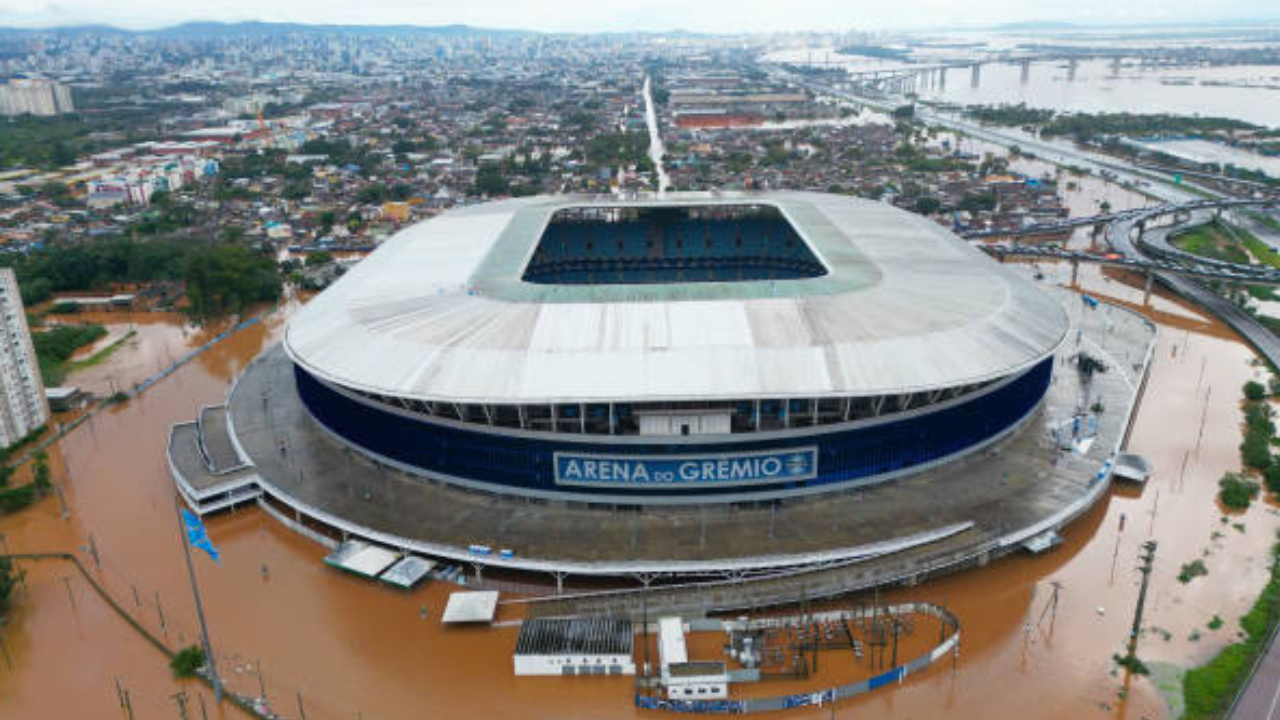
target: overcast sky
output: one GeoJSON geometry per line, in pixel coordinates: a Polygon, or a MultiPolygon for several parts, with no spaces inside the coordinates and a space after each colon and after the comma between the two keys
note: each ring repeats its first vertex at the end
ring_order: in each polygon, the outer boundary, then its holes
{"type": "Polygon", "coordinates": [[[1183,22],[1192,23],[1280,17],[1280,0],[965,0],[771,0],[427,0],[127,0],[0,0],[0,26],[44,26],[91,23],[105,23],[137,29],[153,28],[193,20],[241,21],[248,20],[302,22],[306,23],[439,25],[459,23],[485,27],[552,31],[689,30],[765,32],[779,30],[892,29],[1047,20],[1087,23],[1183,22]]]}

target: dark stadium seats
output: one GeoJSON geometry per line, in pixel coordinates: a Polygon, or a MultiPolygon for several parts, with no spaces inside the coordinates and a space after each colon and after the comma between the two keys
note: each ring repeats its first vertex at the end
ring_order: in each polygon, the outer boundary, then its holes
{"type": "Polygon", "coordinates": [[[787,222],[779,216],[752,216],[716,218],[674,219],[668,214],[656,217],[625,221],[583,220],[550,222],[523,276],[524,281],[542,284],[620,284],[734,281],[811,278],[825,274],[825,269],[787,222]]]}

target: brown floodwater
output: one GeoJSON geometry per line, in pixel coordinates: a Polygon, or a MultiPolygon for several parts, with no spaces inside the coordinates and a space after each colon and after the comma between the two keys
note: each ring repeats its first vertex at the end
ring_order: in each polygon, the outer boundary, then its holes
{"type": "MultiPolygon", "coordinates": [[[[1202,661],[1233,638],[1237,620],[1265,583],[1267,550],[1280,523],[1275,510],[1262,502],[1223,523],[1214,501],[1217,478],[1239,466],[1240,386],[1261,375],[1248,348],[1209,317],[1159,293],[1150,309],[1163,326],[1130,446],[1155,462],[1156,474],[1144,489],[1116,486],[1095,508],[1064,531],[1065,543],[1043,557],[1013,556],[981,569],[882,594],[883,602],[923,599],[947,605],[964,624],[958,663],[945,662],[897,686],[838,705],[837,717],[952,718],[1160,718],[1166,713],[1151,680],[1116,675],[1110,656],[1123,648],[1137,592],[1139,544],[1150,537],[1160,541],[1140,653],[1145,659],[1185,665],[1202,661]],[[1197,558],[1204,559],[1210,574],[1185,585],[1176,580],[1181,565],[1197,558]],[[1056,611],[1046,614],[1054,583],[1061,584],[1056,611]],[[1205,627],[1215,613],[1227,621],[1219,631],[1205,627]]],[[[264,690],[273,709],[298,718],[300,697],[308,719],[441,717],[624,718],[655,715],[632,707],[630,678],[515,678],[510,670],[516,627],[444,628],[438,621],[451,588],[435,582],[406,593],[324,567],[325,549],[285,529],[255,507],[209,519],[210,533],[223,554],[220,567],[202,555],[194,557],[220,670],[233,690],[256,697],[264,690]]],[[[279,335],[287,309],[229,338],[133,401],[105,410],[52,448],[51,458],[69,513],[54,496],[0,523],[12,552],[73,551],[136,620],[173,648],[196,642],[196,622],[180,548],[164,445],[169,424],[192,420],[199,405],[221,401],[236,372],[279,335]]],[[[191,692],[192,717],[200,717],[195,694],[210,695],[193,683],[172,681],[163,656],[116,616],[65,562],[23,563],[31,573],[4,636],[13,667],[0,665],[0,718],[121,716],[115,679],[129,690],[136,718],[177,718],[176,692],[191,692]]],[[[150,340],[127,345],[111,357],[119,376],[142,379],[221,329],[189,327],[176,316],[137,315],[137,327],[156,327],[150,340]]],[[[776,681],[745,692],[767,694],[816,689],[862,676],[852,659],[825,653],[820,674],[806,681],[776,681]]],[[[1140,307],[1142,285],[1125,274],[1106,276],[1081,270],[1081,288],[1140,307]]],[[[802,719],[830,716],[825,708],[787,712],[802,719]]],[[[518,620],[520,606],[502,606],[499,621],[518,620]]],[[[241,717],[240,711],[209,706],[210,717],[241,717]]],[[[695,645],[703,655],[717,653],[714,638],[695,645]]],[[[1046,264],[1047,283],[1068,271],[1046,264]]],[[[69,379],[87,385],[103,376],[69,379]]]]}
{"type": "Polygon", "coordinates": [[[192,350],[202,345],[230,326],[232,322],[226,319],[199,325],[193,324],[182,313],[120,310],[100,311],[94,310],[63,316],[46,316],[46,325],[99,323],[107,330],[107,335],[90,346],[80,349],[72,359],[82,362],[121,339],[125,343],[94,365],[70,373],[64,383],[98,395],[109,395],[118,390],[126,390],[166,368],[192,350]]]}

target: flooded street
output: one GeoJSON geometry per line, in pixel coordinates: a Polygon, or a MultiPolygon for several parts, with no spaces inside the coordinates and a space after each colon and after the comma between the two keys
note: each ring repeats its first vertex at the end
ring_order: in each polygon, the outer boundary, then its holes
{"type": "Polygon", "coordinates": [[[644,97],[646,122],[649,138],[648,156],[652,160],[658,181],[658,193],[664,193],[670,186],[670,178],[664,167],[663,158],[665,152],[652,95],[650,78],[646,75],[642,92],[644,97]]]}
{"type": "MultiPolygon", "coordinates": [[[[1263,374],[1249,363],[1253,354],[1225,329],[1174,299],[1155,295],[1149,309],[1162,331],[1129,447],[1153,460],[1157,473],[1145,489],[1119,484],[1092,511],[1065,530],[1065,544],[1041,557],[1013,556],[983,568],[881,595],[885,603],[919,598],[948,606],[962,621],[963,643],[954,672],[949,659],[895,687],[839,704],[836,717],[958,718],[984,720],[993,714],[1045,719],[1164,717],[1163,705],[1150,678],[1127,680],[1115,671],[1110,655],[1123,649],[1137,592],[1138,545],[1153,536],[1159,543],[1140,657],[1180,665],[1204,661],[1235,635],[1236,621],[1266,582],[1266,555],[1280,521],[1273,507],[1259,502],[1243,514],[1224,516],[1214,503],[1218,477],[1239,467],[1240,385],[1263,374]],[[1182,564],[1202,557],[1210,573],[1184,586],[1175,579],[1182,564]],[[1206,628],[1215,613],[1227,621],[1218,631],[1206,628]],[[1058,608],[1049,611],[1054,583],[1060,584],[1058,608]]],[[[287,717],[330,718],[490,717],[573,718],[655,717],[633,708],[631,678],[515,678],[510,669],[517,628],[445,628],[438,622],[451,587],[435,581],[409,593],[340,573],[322,564],[326,549],[291,532],[255,507],[209,518],[209,530],[222,555],[221,567],[195,556],[217,661],[230,689],[247,696],[265,695],[273,709],[287,717]]],[[[198,356],[135,400],[103,411],[52,448],[51,459],[70,514],[64,519],[55,496],[0,522],[11,552],[72,552],[137,623],[173,649],[197,642],[195,617],[178,539],[173,490],[164,452],[169,424],[191,420],[199,406],[221,401],[233,377],[279,336],[291,305],[198,356]]],[[[129,692],[136,718],[177,718],[176,692],[187,691],[193,710],[202,694],[213,718],[246,717],[230,705],[215,713],[207,688],[171,679],[164,656],[108,606],[66,560],[24,562],[30,574],[4,638],[13,664],[0,679],[0,717],[113,717],[121,713],[115,680],[129,692]]],[[[106,361],[67,380],[93,389],[136,383],[226,327],[191,328],[177,316],[139,314],[126,321],[139,334],[106,361]]],[[[1087,291],[1137,308],[1142,303],[1141,281],[1081,268],[1080,285],[1087,291]]],[[[809,681],[772,682],[743,692],[775,694],[822,687],[854,669],[844,659],[809,681]]],[[[1086,177],[1068,198],[1075,213],[1105,197],[1115,207],[1137,199],[1106,194],[1086,177]]],[[[1044,265],[1045,282],[1069,282],[1069,267],[1044,265]]],[[[788,713],[795,717],[827,717],[828,707],[788,713]]],[[[518,620],[518,606],[503,606],[498,620],[518,620]]],[[[98,319],[115,330],[124,316],[98,319]]]]}

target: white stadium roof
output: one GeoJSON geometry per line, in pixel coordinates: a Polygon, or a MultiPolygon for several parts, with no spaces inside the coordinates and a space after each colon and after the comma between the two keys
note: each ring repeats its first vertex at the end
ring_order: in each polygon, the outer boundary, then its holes
{"type": "Polygon", "coordinates": [[[1051,298],[929,220],[881,203],[818,193],[766,192],[762,193],[677,193],[633,199],[542,196],[462,207],[401,231],[300,311],[286,328],[285,345],[292,358],[311,374],[338,385],[407,398],[468,403],[522,403],[721,399],[884,395],[946,388],[1002,377],[1031,366],[1057,348],[1069,326],[1063,309],[1051,298]],[[589,286],[532,284],[520,277],[554,211],[574,207],[679,206],[763,204],[777,206],[829,271],[825,277],[795,280],[589,286]]]}

